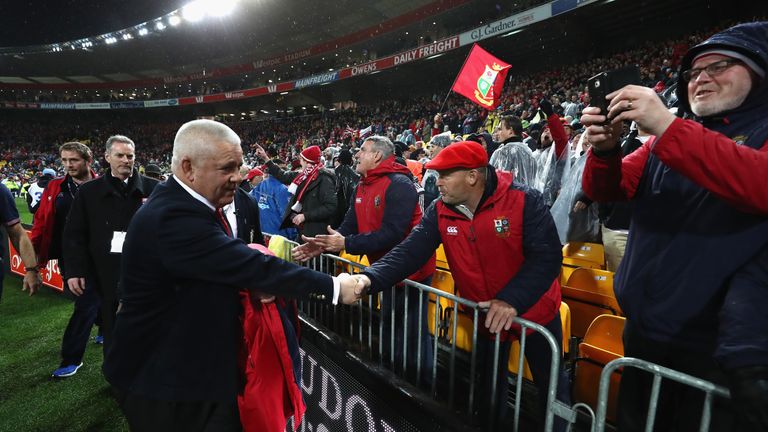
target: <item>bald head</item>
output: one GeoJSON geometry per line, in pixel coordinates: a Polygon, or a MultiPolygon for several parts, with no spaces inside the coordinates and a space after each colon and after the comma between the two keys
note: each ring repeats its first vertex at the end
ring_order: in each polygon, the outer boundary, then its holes
{"type": "Polygon", "coordinates": [[[237,188],[243,178],[240,172],[240,168],[243,164],[243,154],[240,144],[240,139],[230,128],[223,124],[207,120],[196,120],[183,125],[177,133],[174,143],[172,165],[174,176],[202,196],[215,208],[220,208],[232,202],[237,188]]]}
{"type": "Polygon", "coordinates": [[[225,143],[239,147],[241,140],[233,130],[224,124],[210,120],[195,120],[186,123],[179,129],[175,137],[172,156],[172,170],[176,175],[181,166],[182,160],[186,158],[193,162],[210,156],[217,151],[218,144],[225,143]]]}

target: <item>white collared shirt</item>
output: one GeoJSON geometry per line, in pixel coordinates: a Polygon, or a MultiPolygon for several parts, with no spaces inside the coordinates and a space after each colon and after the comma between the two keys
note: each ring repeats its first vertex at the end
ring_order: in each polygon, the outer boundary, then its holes
{"type": "MultiPolygon", "coordinates": [[[[215,207],[204,197],[195,191],[176,177],[176,182],[194,198],[204,204],[213,211],[215,212],[215,207]]],[[[236,226],[235,209],[234,200],[233,203],[224,208],[227,219],[231,226],[233,231],[233,234],[236,238],[236,226]],[[229,211],[225,208],[231,208],[231,216],[229,211]],[[234,219],[235,223],[231,223],[234,219]]],[[[333,289],[334,291],[332,304],[336,305],[338,303],[340,292],[340,283],[337,277],[332,276],[333,284],[333,289]]]]}

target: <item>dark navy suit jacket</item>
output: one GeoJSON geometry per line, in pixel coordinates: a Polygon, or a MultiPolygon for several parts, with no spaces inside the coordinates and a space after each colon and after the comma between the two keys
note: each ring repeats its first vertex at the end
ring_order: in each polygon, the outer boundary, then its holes
{"type": "Polygon", "coordinates": [[[121,280],[123,289],[122,308],[117,315],[113,345],[105,360],[104,371],[107,380],[120,391],[159,400],[176,401],[234,401],[240,384],[237,361],[241,332],[238,290],[245,287],[282,296],[333,299],[333,283],[330,277],[251,250],[243,241],[226,235],[210,208],[195,199],[172,178],[157,187],[148,201],[133,218],[123,248],[121,280]]]}

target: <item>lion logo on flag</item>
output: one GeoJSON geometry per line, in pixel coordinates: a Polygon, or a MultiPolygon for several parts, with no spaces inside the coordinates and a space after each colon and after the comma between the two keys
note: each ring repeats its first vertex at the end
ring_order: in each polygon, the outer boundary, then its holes
{"type": "Polygon", "coordinates": [[[477,101],[482,104],[490,107],[494,101],[493,87],[499,72],[504,68],[494,62],[492,66],[485,65],[485,70],[478,79],[477,84],[477,88],[474,93],[477,101]]]}

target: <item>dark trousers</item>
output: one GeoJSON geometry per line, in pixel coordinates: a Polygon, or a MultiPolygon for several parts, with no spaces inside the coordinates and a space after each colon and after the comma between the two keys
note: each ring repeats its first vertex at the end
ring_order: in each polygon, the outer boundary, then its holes
{"type": "MultiPolygon", "coordinates": [[[[492,399],[493,367],[495,340],[478,337],[477,351],[478,390],[476,398],[480,420],[486,426],[493,422],[494,430],[501,430],[504,426],[507,410],[509,370],[508,365],[511,341],[500,342],[497,383],[496,388],[496,413],[491,412],[492,399]]],[[[544,336],[536,331],[526,337],[525,356],[538,392],[537,420],[543,428],[546,409],[550,372],[552,351],[544,336]]],[[[570,382],[561,362],[558,374],[557,399],[567,405],[571,406],[570,382]]],[[[558,356],[562,359],[562,325],[559,311],[552,320],[544,326],[554,337],[558,344],[558,356]]],[[[566,427],[566,422],[555,415],[554,431],[564,431],[566,427]]],[[[483,315],[481,324],[485,319],[483,315]]]]}
{"type": "Polygon", "coordinates": [[[101,316],[101,327],[104,338],[103,350],[105,359],[111,347],[112,341],[112,335],[116,318],[116,314],[119,303],[114,293],[107,293],[101,292],[101,306],[100,310],[101,316]]]}
{"type": "Polygon", "coordinates": [[[73,312],[67,325],[62,339],[61,356],[61,366],[74,365],[80,364],[82,360],[87,344],[89,340],[92,327],[99,319],[101,302],[99,295],[95,291],[92,286],[86,284],[86,288],[82,295],[75,297],[73,312]]]}
{"type": "Polygon", "coordinates": [[[155,400],[132,394],[122,394],[118,393],[118,401],[132,432],[236,432],[241,431],[238,408],[236,399],[230,403],[212,402],[176,402],[155,400]]]}
{"type": "MultiPolygon", "coordinates": [[[[419,316],[421,316],[421,341],[420,345],[421,361],[421,377],[416,382],[431,382],[431,370],[433,362],[433,339],[428,331],[428,293],[423,293],[414,287],[398,286],[394,288],[394,298],[392,289],[387,289],[382,292],[381,314],[383,323],[383,331],[381,336],[383,340],[383,351],[386,361],[391,360],[390,349],[392,341],[392,312],[394,309],[394,355],[395,363],[392,368],[401,372],[403,363],[404,341],[407,340],[407,348],[406,361],[408,376],[415,377],[417,369],[417,351],[419,339],[419,316]],[[422,298],[421,309],[419,305],[419,297],[422,298]],[[408,302],[407,308],[405,304],[406,298],[408,302]],[[405,314],[407,310],[407,319],[405,314]]],[[[425,285],[430,285],[432,281],[432,275],[418,282],[425,285]]]]}
{"type": "MultiPolygon", "coordinates": [[[[646,338],[635,329],[630,320],[627,320],[623,336],[625,357],[635,357],[722,385],[726,385],[726,378],[711,356],[685,349],[674,343],[664,343],[646,338]]],[[[665,379],[660,386],[659,402],[654,425],[654,431],[698,431],[701,418],[705,393],[699,390],[665,379]]],[[[627,367],[623,369],[618,399],[617,413],[618,431],[644,431],[651,391],[653,375],[640,369],[627,367]]],[[[728,401],[715,397],[713,401],[710,432],[736,430],[728,401]]]]}

